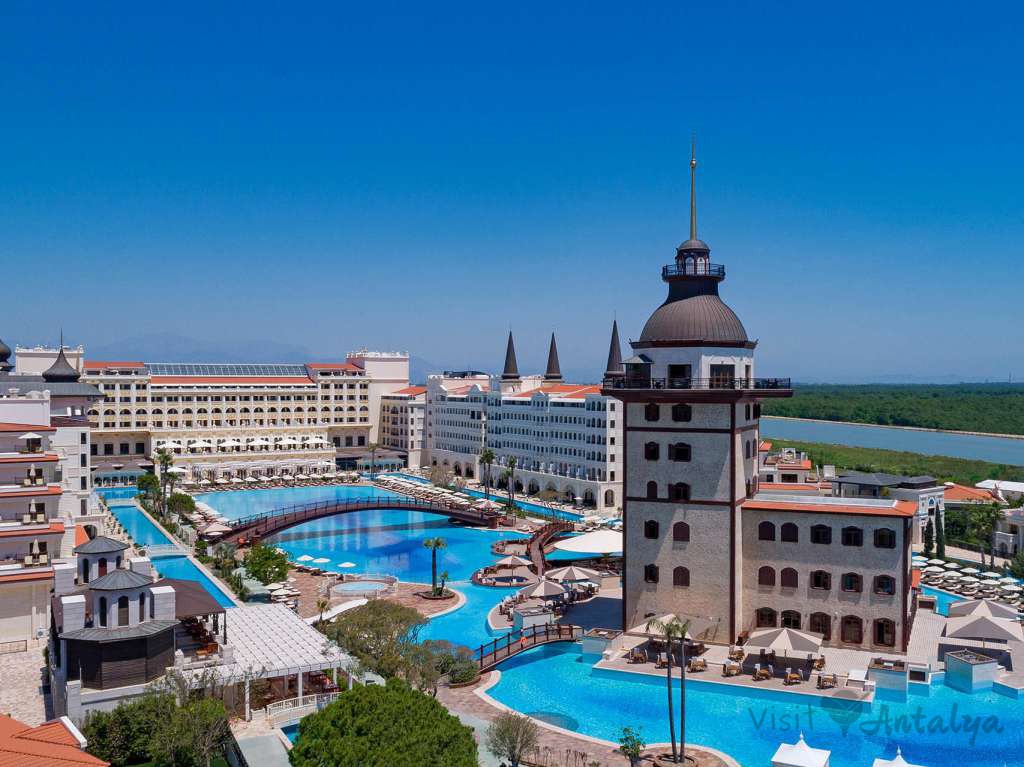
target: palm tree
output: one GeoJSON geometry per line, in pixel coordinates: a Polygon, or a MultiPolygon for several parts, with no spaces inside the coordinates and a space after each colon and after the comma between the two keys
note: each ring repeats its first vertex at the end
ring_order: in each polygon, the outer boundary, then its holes
{"type": "Polygon", "coordinates": [[[446,570],[439,573],[440,583],[438,593],[439,596],[443,596],[444,594],[446,583],[449,579],[450,576],[448,571],[446,570]]]}
{"type": "Polygon", "coordinates": [[[370,479],[373,480],[375,471],[375,455],[379,447],[378,443],[372,442],[367,445],[371,457],[370,466],[370,479]]]}
{"type": "Polygon", "coordinates": [[[508,458],[508,460],[506,464],[507,468],[502,476],[507,482],[507,486],[510,504],[514,509],[515,505],[515,470],[517,466],[517,459],[513,456],[508,458]]]}
{"type": "Polygon", "coordinates": [[[171,452],[164,448],[157,449],[157,462],[160,468],[160,514],[166,514],[166,501],[169,490],[173,490],[173,475],[167,473],[173,463],[173,456],[171,452]]]}
{"type": "Polygon", "coordinates": [[[488,448],[484,448],[479,457],[479,462],[483,469],[483,476],[482,476],[485,494],[485,498],[489,500],[489,494],[491,479],[491,468],[496,458],[495,452],[488,448]]]}
{"type": "Polygon", "coordinates": [[[423,546],[431,550],[432,594],[438,596],[437,585],[437,551],[446,547],[446,542],[444,538],[438,537],[433,538],[428,538],[423,541],[423,546]]]}
{"type": "Polygon", "coordinates": [[[667,650],[666,681],[667,689],[670,738],[673,762],[678,763],[685,762],[685,638],[689,628],[689,621],[684,621],[674,614],[661,619],[652,619],[646,624],[645,631],[663,635],[667,650]],[[672,693],[672,675],[673,645],[677,639],[681,648],[680,680],[680,752],[676,748],[672,693]]]}
{"type": "Polygon", "coordinates": [[[326,611],[330,604],[329,600],[323,597],[319,597],[316,602],[316,606],[319,616],[318,621],[318,625],[322,625],[323,621],[323,615],[325,611],[326,611]]]}

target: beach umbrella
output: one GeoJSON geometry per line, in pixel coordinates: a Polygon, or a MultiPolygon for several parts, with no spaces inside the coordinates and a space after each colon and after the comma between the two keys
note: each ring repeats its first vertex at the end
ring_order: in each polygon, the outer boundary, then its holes
{"type": "Polygon", "coordinates": [[[931,565],[925,568],[924,568],[923,572],[928,573],[945,573],[944,569],[937,566],[931,565]]]}
{"type": "Polygon", "coordinates": [[[296,561],[302,562],[306,562],[313,561],[314,557],[305,554],[298,557],[296,561]]]}
{"type": "Polygon", "coordinates": [[[526,598],[534,598],[547,599],[562,596],[566,593],[566,589],[562,585],[546,579],[541,579],[536,583],[519,590],[518,594],[526,598]]]}
{"type": "Polygon", "coordinates": [[[273,591],[284,588],[286,586],[282,583],[274,582],[275,583],[266,584],[266,588],[270,591],[273,591]]]}
{"type": "Polygon", "coordinates": [[[328,563],[331,561],[327,558],[320,557],[313,560],[314,565],[315,564],[321,564],[328,563]]]}
{"type": "Polygon", "coordinates": [[[943,565],[945,561],[945,560],[934,558],[927,560],[928,564],[931,565],[943,565]]]}
{"type": "Polygon", "coordinates": [[[969,575],[974,575],[980,573],[979,569],[972,567],[966,567],[961,570],[962,573],[969,575]]]}
{"type": "Polygon", "coordinates": [[[1004,577],[999,580],[1003,583],[1012,584],[1016,585],[1019,581],[1015,578],[1011,577],[1004,577]]]}
{"type": "Polygon", "coordinates": [[[829,750],[814,748],[807,745],[801,732],[797,744],[791,744],[781,743],[771,759],[771,767],[827,767],[831,754],[829,750]]]}
{"type": "Polygon", "coordinates": [[[987,585],[996,586],[1000,585],[999,580],[992,578],[987,578],[981,581],[981,585],[987,585]]]}
{"type": "Polygon", "coordinates": [[[951,569],[957,569],[961,567],[958,563],[949,561],[951,562],[946,562],[944,563],[944,567],[951,569]]]}
{"type": "Polygon", "coordinates": [[[563,551],[578,553],[605,554],[615,554],[623,551],[623,533],[610,530],[601,530],[561,540],[554,544],[554,548],[563,551]]]}
{"type": "Polygon", "coordinates": [[[960,617],[970,615],[985,615],[991,617],[1014,619],[1017,617],[1017,609],[986,599],[975,599],[953,603],[948,607],[948,617],[960,617]]]}
{"type": "Polygon", "coordinates": [[[545,577],[561,582],[569,582],[596,581],[600,579],[600,575],[597,571],[585,568],[570,565],[570,566],[554,569],[545,573],[545,577]]]}
{"type": "Polygon", "coordinates": [[[956,572],[947,572],[942,576],[944,580],[957,580],[963,577],[960,573],[956,572]]]}
{"type": "Polygon", "coordinates": [[[341,563],[337,566],[340,568],[353,568],[357,566],[356,563],[350,562],[345,562],[341,563]]]}
{"type": "Polygon", "coordinates": [[[761,649],[775,651],[783,654],[794,653],[804,654],[820,652],[822,640],[820,636],[790,628],[770,628],[752,632],[750,636],[743,646],[744,650],[748,652],[761,649]]]}
{"type": "Polygon", "coordinates": [[[1024,632],[1018,622],[1007,619],[974,614],[965,616],[948,619],[945,628],[945,636],[952,638],[973,639],[985,641],[1019,641],[1024,642],[1024,632]]]}
{"type": "Polygon", "coordinates": [[[1001,590],[1005,592],[1012,593],[1018,593],[1022,591],[1021,587],[1016,585],[1010,584],[1006,584],[1001,586],[1001,590]]]}
{"type": "Polygon", "coordinates": [[[979,579],[973,576],[968,575],[961,578],[961,583],[980,583],[979,579]]]}
{"type": "Polygon", "coordinates": [[[510,555],[500,559],[495,563],[495,567],[504,569],[531,565],[533,563],[530,560],[520,556],[514,555],[510,555]]]}
{"type": "Polygon", "coordinates": [[[182,475],[188,473],[186,469],[177,466],[173,466],[167,469],[167,473],[170,474],[182,475]]]}
{"type": "Polygon", "coordinates": [[[1002,577],[1002,573],[995,572],[991,571],[985,571],[982,575],[987,578],[998,578],[1002,577]]]}

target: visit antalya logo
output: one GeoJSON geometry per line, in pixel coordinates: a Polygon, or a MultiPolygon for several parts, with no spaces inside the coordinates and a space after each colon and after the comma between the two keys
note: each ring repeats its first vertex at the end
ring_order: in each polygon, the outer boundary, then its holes
{"type": "Polygon", "coordinates": [[[855,730],[867,737],[881,736],[886,737],[914,734],[958,735],[966,738],[970,746],[974,746],[980,734],[1001,734],[1005,729],[996,715],[978,716],[960,713],[957,703],[953,703],[947,714],[926,714],[920,705],[906,713],[894,713],[887,704],[879,704],[875,712],[850,691],[841,690],[835,695],[822,700],[820,708],[808,705],[804,708],[790,709],[780,712],[773,708],[747,709],[756,730],[764,729],[781,732],[797,731],[812,732],[821,724],[823,714],[837,724],[845,738],[856,724],[855,730]]]}

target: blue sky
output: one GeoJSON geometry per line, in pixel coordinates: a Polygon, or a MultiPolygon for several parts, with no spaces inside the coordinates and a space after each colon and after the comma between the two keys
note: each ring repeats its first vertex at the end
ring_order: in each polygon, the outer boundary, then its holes
{"type": "Polygon", "coordinates": [[[510,325],[525,369],[543,366],[548,333],[558,332],[564,371],[589,378],[602,368],[613,314],[629,339],[665,296],[658,272],[687,233],[687,165],[690,131],[698,132],[700,233],[730,273],[721,292],[759,343],[759,372],[822,380],[922,377],[976,380],[1024,375],[1021,311],[1022,117],[1019,8],[954,4],[861,4],[845,11],[812,4],[719,3],[334,4],[292,6],[179,4],[163,13],[105,4],[55,9],[7,3],[0,26],[0,248],[6,285],[0,337],[12,344],[53,340],[62,325],[69,341],[108,352],[154,346],[148,357],[191,343],[244,356],[335,355],[359,346],[406,349],[441,366],[498,367],[510,325]]]}

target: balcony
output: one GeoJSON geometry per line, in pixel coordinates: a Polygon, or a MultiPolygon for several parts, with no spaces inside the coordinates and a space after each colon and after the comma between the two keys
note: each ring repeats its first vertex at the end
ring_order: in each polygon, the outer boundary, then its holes
{"type": "Polygon", "coordinates": [[[787,391],[792,389],[790,378],[725,378],[721,377],[705,378],[655,378],[643,376],[627,376],[623,377],[605,378],[603,382],[603,388],[608,389],[639,390],[696,390],[787,391]]]}
{"type": "Polygon", "coordinates": [[[676,277],[697,276],[709,276],[721,279],[725,278],[725,266],[721,264],[706,264],[700,263],[696,264],[691,261],[683,264],[675,263],[664,266],[662,270],[662,275],[663,279],[676,277]]]}

